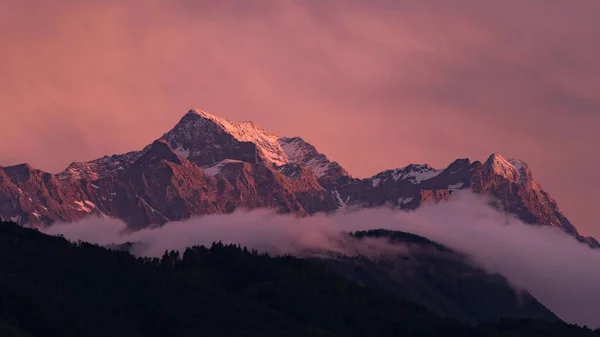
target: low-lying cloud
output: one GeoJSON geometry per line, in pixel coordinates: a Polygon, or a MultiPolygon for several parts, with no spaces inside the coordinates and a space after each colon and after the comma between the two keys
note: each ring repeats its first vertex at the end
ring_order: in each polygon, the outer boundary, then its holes
{"type": "Polygon", "coordinates": [[[128,241],[142,243],[135,248],[134,254],[142,256],[161,256],[165,250],[182,250],[191,245],[209,245],[214,242],[234,243],[272,253],[302,255],[310,251],[331,250],[346,254],[372,254],[381,249],[402,249],[377,240],[370,241],[365,245],[348,245],[346,240],[336,239],[345,232],[380,228],[404,231],[421,235],[471,256],[473,261],[490,271],[502,274],[515,286],[528,291],[565,321],[600,328],[600,267],[600,252],[578,242],[573,238],[553,228],[527,225],[512,217],[496,211],[488,206],[487,200],[464,192],[449,202],[425,206],[411,212],[403,212],[386,209],[362,210],[345,214],[321,215],[305,218],[276,214],[267,210],[259,210],[223,215],[211,215],[193,218],[185,221],[169,223],[161,227],[133,232],[126,230],[125,224],[118,220],[92,218],[74,223],[54,225],[45,231],[49,234],[61,234],[71,240],[80,240],[101,244],[119,243],[128,241]]]}

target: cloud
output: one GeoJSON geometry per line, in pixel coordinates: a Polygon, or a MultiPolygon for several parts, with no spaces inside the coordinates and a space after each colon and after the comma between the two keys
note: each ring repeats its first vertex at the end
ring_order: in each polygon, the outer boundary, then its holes
{"type": "Polygon", "coordinates": [[[169,223],[159,228],[130,232],[121,221],[109,219],[88,219],[74,223],[53,225],[45,231],[49,234],[63,234],[67,239],[88,241],[100,244],[129,241],[142,243],[135,253],[139,255],[161,256],[164,251],[173,249],[180,250],[192,245],[208,245],[216,241],[239,244],[264,251],[304,256],[318,250],[331,250],[347,254],[361,253],[367,255],[403,251],[403,247],[393,247],[383,241],[353,242],[339,239],[344,232],[380,228],[405,231],[421,235],[469,255],[473,261],[490,271],[502,274],[515,286],[527,290],[558,315],[566,321],[595,327],[599,327],[600,297],[600,251],[591,249],[565,234],[552,228],[526,225],[512,217],[496,211],[488,206],[487,200],[469,193],[461,193],[450,202],[424,206],[412,212],[400,212],[387,209],[373,209],[356,211],[347,214],[321,215],[305,218],[275,214],[267,210],[234,213],[229,215],[209,215],[190,219],[186,221],[169,223]]]}

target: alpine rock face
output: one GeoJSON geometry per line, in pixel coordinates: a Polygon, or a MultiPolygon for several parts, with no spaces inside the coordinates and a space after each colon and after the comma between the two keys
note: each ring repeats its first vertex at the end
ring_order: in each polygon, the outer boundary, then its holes
{"type": "Polygon", "coordinates": [[[300,137],[282,137],[264,130],[252,122],[234,122],[197,110],[189,110],[172,130],[141,150],[120,155],[106,156],[89,162],[73,163],[57,175],[44,172],[25,164],[0,168],[0,217],[28,226],[46,226],[58,221],[72,221],[91,215],[119,218],[135,229],[185,219],[195,215],[232,212],[237,209],[273,208],[280,212],[306,216],[321,212],[332,212],[352,208],[387,206],[410,211],[423,204],[448,200],[456,191],[464,189],[493,196],[497,207],[531,224],[555,227],[594,247],[600,247],[595,239],[581,236],[559,209],[556,203],[534,179],[526,163],[493,154],[484,163],[460,158],[444,169],[435,169],[425,164],[412,164],[405,167],[384,171],[369,178],[360,179],[352,177],[347,171],[300,137]]]}

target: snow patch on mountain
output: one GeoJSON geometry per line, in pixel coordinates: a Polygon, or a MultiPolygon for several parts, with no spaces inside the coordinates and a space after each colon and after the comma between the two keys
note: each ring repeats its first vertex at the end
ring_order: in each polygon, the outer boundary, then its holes
{"type": "Polygon", "coordinates": [[[375,178],[371,179],[372,186],[375,187],[379,186],[381,182],[381,179],[379,178],[375,178]]]}
{"type": "Polygon", "coordinates": [[[190,155],[191,151],[188,149],[183,148],[183,146],[179,145],[178,146],[171,150],[179,156],[187,159],[190,155]]]}
{"type": "Polygon", "coordinates": [[[350,200],[350,196],[347,197],[344,201],[339,192],[340,191],[335,190],[332,193],[336,200],[339,206],[339,208],[337,209],[344,210],[347,208],[348,203],[350,200]]]}
{"type": "Polygon", "coordinates": [[[268,132],[261,128],[251,121],[239,122],[233,122],[223,118],[218,117],[201,110],[192,109],[187,113],[196,115],[213,122],[239,141],[247,142],[251,142],[255,144],[262,155],[267,161],[278,166],[288,163],[288,159],[285,152],[279,143],[279,136],[273,133],[268,132]]]}
{"type": "Polygon", "coordinates": [[[193,109],[187,113],[179,124],[172,130],[163,136],[171,148],[178,153],[183,152],[183,157],[194,156],[194,152],[184,147],[183,143],[193,143],[194,138],[203,136],[216,128],[229,135],[239,142],[250,142],[255,144],[260,156],[267,162],[279,167],[289,164],[296,164],[307,168],[319,178],[325,176],[330,172],[335,170],[343,171],[336,162],[332,162],[324,155],[318,152],[314,146],[297,137],[290,138],[277,136],[279,135],[266,131],[250,121],[240,122],[233,122],[201,110],[193,109]],[[205,130],[204,134],[198,130],[205,130]]]}
{"type": "Polygon", "coordinates": [[[410,165],[406,167],[401,170],[394,173],[394,180],[408,180],[416,184],[433,178],[439,175],[443,170],[436,170],[425,164],[421,165],[410,165]]]}
{"type": "Polygon", "coordinates": [[[438,176],[444,170],[438,170],[433,168],[426,164],[412,164],[405,167],[382,172],[369,179],[372,181],[373,186],[379,186],[381,182],[389,179],[407,181],[413,184],[418,184],[438,176]]]}
{"type": "Polygon", "coordinates": [[[86,180],[92,181],[116,175],[123,171],[143,155],[143,151],[133,151],[120,155],[107,156],[88,162],[74,162],[68,166],[65,170],[56,175],[57,179],[64,181],[79,180],[85,179],[86,180]]]}
{"type": "Polygon", "coordinates": [[[466,184],[462,183],[458,183],[454,184],[448,185],[448,189],[450,193],[452,193],[462,188],[466,184]]]}
{"type": "Polygon", "coordinates": [[[138,194],[139,201],[150,210],[153,214],[157,214],[167,221],[172,221],[169,219],[160,212],[153,207],[142,197],[141,198],[138,194]]]}
{"type": "Polygon", "coordinates": [[[506,159],[499,154],[495,153],[488,158],[485,164],[492,172],[496,174],[504,177],[513,182],[524,181],[527,177],[527,171],[528,167],[526,163],[520,160],[511,158],[512,159],[506,159]]]}
{"type": "Polygon", "coordinates": [[[220,173],[221,173],[223,167],[228,164],[235,163],[243,163],[242,161],[229,159],[225,159],[213,165],[206,167],[202,167],[203,171],[209,175],[214,176],[220,173]]]}
{"type": "Polygon", "coordinates": [[[284,150],[289,161],[306,167],[312,171],[318,178],[325,176],[329,170],[333,168],[334,163],[329,160],[324,154],[318,152],[316,148],[299,137],[287,138],[289,137],[281,137],[279,142],[284,150]]]}

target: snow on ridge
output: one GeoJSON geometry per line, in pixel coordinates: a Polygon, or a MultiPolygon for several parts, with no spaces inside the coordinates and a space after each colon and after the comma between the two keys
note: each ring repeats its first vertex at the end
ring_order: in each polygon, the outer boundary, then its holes
{"type": "Polygon", "coordinates": [[[448,189],[450,193],[452,193],[456,191],[462,189],[460,188],[464,187],[465,183],[459,182],[461,183],[452,184],[448,186],[448,189]]]}
{"type": "Polygon", "coordinates": [[[434,178],[444,171],[442,170],[437,170],[432,168],[425,164],[424,165],[414,166],[407,170],[408,167],[403,170],[407,171],[409,172],[402,172],[396,179],[396,175],[394,176],[396,180],[402,179],[410,181],[414,183],[418,183],[434,178]]]}
{"type": "Polygon", "coordinates": [[[250,142],[256,144],[258,149],[267,161],[279,166],[289,163],[289,161],[285,152],[280,144],[278,135],[267,131],[259,127],[254,123],[249,121],[241,122],[233,122],[223,118],[215,116],[204,111],[192,109],[187,114],[195,114],[199,116],[212,121],[232,136],[239,141],[250,142]]]}
{"type": "MultiPolygon", "coordinates": [[[[202,127],[208,120],[237,140],[243,142],[251,142],[255,144],[259,153],[267,162],[280,166],[292,163],[304,166],[309,169],[318,177],[325,176],[333,163],[324,155],[319,153],[311,144],[307,143],[300,138],[286,138],[264,130],[251,121],[239,122],[233,122],[198,109],[192,109],[187,112],[185,123],[180,123],[173,129],[162,136],[177,155],[186,159],[194,155],[195,149],[184,146],[185,140],[192,140],[198,136],[195,132],[204,132],[202,127]],[[190,118],[189,116],[199,117],[201,118],[190,118]],[[296,140],[291,142],[287,140],[296,140]]],[[[73,162],[63,171],[55,175],[61,181],[68,181],[84,179],[94,181],[107,177],[118,175],[143,155],[150,145],[139,151],[134,151],[120,155],[105,156],[88,162],[73,162]]]]}
{"type": "Polygon", "coordinates": [[[265,160],[277,166],[281,166],[292,163],[303,166],[311,170],[318,178],[325,176],[333,163],[323,154],[319,153],[315,147],[298,137],[289,138],[280,136],[274,133],[269,132],[261,128],[251,121],[239,122],[233,122],[223,118],[215,116],[202,110],[192,109],[187,114],[200,116],[205,120],[210,120],[220,127],[226,132],[239,141],[251,142],[255,144],[265,160]]]}
{"type": "Polygon", "coordinates": [[[183,158],[188,158],[191,152],[189,149],[182,148],[184,147],[180,145],[171,150],[179,156],[183,158]]]}
{"type": "Polygon", "coordinates": [[[333,163],[323,154],[319,153],[314,146],[306,142],[300,137],[291,138],[283,137],[278,140],[282,147],[289,161],[306,167],[309,169],[319,178],[324,176],[330,168],[333,163]]]}
{"type": "Polygon", "coordinates": [[[527,165],[526,163],[520,160],[516,159],[506,159],[499,154],[495,153],[490,156],[490,157],[486,163],[491,169],[495,174],[505,177],[511,181],[516,182],[525,178],[527,165]]]}
{"type": "MultiPolygon", "coordinates": [[[[375,188],[385,181],[389,179],[409,181],[415,185],[433,178],[445,171],[442,169],[435,169],[426,164],[411,164],[401,168],[383,171],[371,177],[365,179],[371,182],[375,188]]],[[[512,158],[506,159],[497,153],[493,153],[485,163],[495,174],[500,175],[514,182],[525,181],[529,175],[528,165],[522,160],[512,158]]],[[[449,185],[449,190],[454,191],[462,188],[463,184],[449,185]]]]}
{"type": "Polygon", "coordinates": [[[382,172],[368,179],[372,181],[373,186],[378,186],[384,180],[391,178],[395,180],[395,181],[402,180],[408,181],[414,184],[418,184],[422,182],[433,178],[437,176],[444,171],[442,170],[435,169],[426,164],[411,164],[405,167],[382,172]]]}
{"type": "Polygon", "coordinates": [[[373,187],[376,187],[380,185],[381,181],[381,179],[379,178],[372,178],[371,181],[373,187]]]}
{"type": "Polygon", "coordinates": [[[339,205],[338,210],[342,210],[342,211],[346,209],[350,200],[350,196],[347,197],[345,201],[342,198],[338,190],[334,190],[332,193],[338,204],[339,205]]]}
{"type": "Polygon", "coordinates": [[[105,156],[88,162],[73,162],[63,171],[57,174],[56,173],[56,178],[61,181],[86,179],[94,181],[105,177],[115,175],[121,171],[141,157],[144,151],[133,151],[120,155],[105,156]]]}
{"type": "Polygon", "coordinates": [[[221,173],[222,168],[226,165],[232,163],[243,163],[242,161],[230,159],[226,159],[221,161],[220,161],[210,166],[204,167],[202,168],[204,172],[208,174],[209,175],[214,176],[220,173],[221,173]]]}

